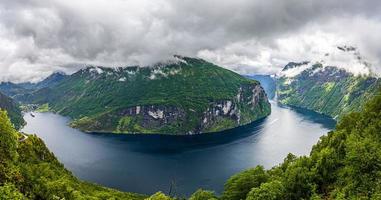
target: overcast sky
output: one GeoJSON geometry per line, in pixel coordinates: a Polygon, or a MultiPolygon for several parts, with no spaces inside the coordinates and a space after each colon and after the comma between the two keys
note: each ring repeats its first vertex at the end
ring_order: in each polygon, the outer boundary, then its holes
{"type": "MultiPolygon", "coordinates": [[[[362,56],[373,65],[372,71],[380,71],[381,49],[381,1],[377,0],[236,0],[60,0],[0,0],[0,81],[36,81],[56,70],[72,72],[87,64],[112,66],[145,65],[164,60],[175,54],[201,57],[243,74],[264,73],[276,73],[290,61],[317,60],[323,55],[337,50],[336,46],[345,44],[357,47],[362,56]]],[[[345,65],[345,57],[338,57],[343,66],[353,71],[362,71],[355,65],[345,65]]]]}

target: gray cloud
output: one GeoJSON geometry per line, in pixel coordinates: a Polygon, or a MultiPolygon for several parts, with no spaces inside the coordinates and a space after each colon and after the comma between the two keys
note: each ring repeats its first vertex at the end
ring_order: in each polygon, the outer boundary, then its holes
{"type": "Polygon", "coordinates": [[[242,73],[274,73],[284,64],[291,60],[309,59],[339,43],[347,43],[355,45],[378,66],[381,55],[381,48],[377,45],[381,38],[381,21],[380,16],[381,2],[376,0],[365,0],[361,1],[351,0],[340,1],[324,0],[317,1],[313,0],[270,0],[266,1],[256,0],[186,0],[182,1],[174,0],[85,0],[81,1],[67,0],[0,0],[0,80],[24,81],[29,80],[36,81],[55,70],[71,72],[83,65],[74,63],[86,63],[113,66],[138,65],[145,65],[169,58],[172,54],[178,54],[202,57],[242,73]]]}

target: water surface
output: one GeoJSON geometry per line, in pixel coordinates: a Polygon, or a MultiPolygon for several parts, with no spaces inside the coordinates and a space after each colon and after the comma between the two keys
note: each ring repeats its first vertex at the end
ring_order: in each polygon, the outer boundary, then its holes
{"type": "Polygon", "coordinates": [[[321,136],[333,128],[335,124],[334,120],[314,112],[305,110],[278,106],[276,103],[272,103],[272,113],[269,117],[246,126],[218,133],[193,136],[133,135],[87,134],[67,126],[68,122],[67,118],[51,113],[36,113],[34,118],[28,112],[25,116],[27,124],[22,131],[36,134],[44,140],[48,147],[66,167],[81,179],[126,191],[150,194],[159,191],[180,195],[189,195],[199,188],[214,190],[218,192],[222,191],[223,185],[230,176],[245,169],[259,165],[269,168],[281,162],[286,155],[290,152],[297,155],[307,155],[321,136]]]}

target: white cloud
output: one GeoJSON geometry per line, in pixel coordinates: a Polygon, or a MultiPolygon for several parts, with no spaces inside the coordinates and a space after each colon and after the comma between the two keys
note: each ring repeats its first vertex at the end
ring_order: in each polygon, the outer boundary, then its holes
{"type": "Polygon", "coordinates": [[[358,17],[353,18],[335,19],[323,24],[311,24],[298,31],[280,36],[270,41],[258,41],[254,40],[248,41],[240,41],[229,45],[223,48],[212,51],[208,50],[199,51],[198,56],[213,61],[242,74],[263,73],[273,74],[278,72],[289,62],[296,62],[309,61],[312,63],[321,62],[325,65],[330,66],[336,66],[344,69],[357,75],[362,74],[368,74],[371,72],[381,74],[381,48],[378,44],[381,39],[381,22],[370,19],[358,17]],[[346,45],[356,47],[356,52],[345,52],[341,51],[336,47],[346,45]],[[371,66],[366,66],[363,62],[368,62],[371,66]],[[356,57],[361,56],[361,63],[356,57]]]}
{"type": "Polygon", "coordinates": [[[199,56],[216,62],[241,73],[275,73],[287,62],[311,59],[320,53],[332,48],[339,42],[357,46],[361,52],[374,64],[376,72],[380,67],[381,49],[378,44],[381,36],[380,14],[381,2],[374,0],[359,1],[355,0],[340,1],[324,0],[318,1],[308,0],[304,1],[296,0],[285,1],[281,0],[221,0],[217,1],[211,0],[92,0],[0,0],[0,81],[13,81],[38,80],[56,70],[71,72],[81,67],[82,63],[111,66],[144,65],[164,60],[175,54],[190,56],[199,56]]]}

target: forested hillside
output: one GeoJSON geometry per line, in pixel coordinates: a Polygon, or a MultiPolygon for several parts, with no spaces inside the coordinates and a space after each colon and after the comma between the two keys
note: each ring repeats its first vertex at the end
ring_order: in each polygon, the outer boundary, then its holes
{"type": "Polygon", "coordinates": [[[360,111],[365,102],[371,99],[379,88],[381,88],[381,79],[368,75],[355,75],[337,67],[325,66],[319,63],[311,65],[307,63],[289,63],[283,70],[280,77],[277,80],[277,97],[279,102],[283,104],[305,108],[330,116],[337,119],[349,112],[356,111],[360,111]],[[295,72],[295,75],[289,75],[295,72]]]}
{"type": "Polygon", "coordinates": [[[22,127],[25,123],[25,122],[22,115],[21,109],[20,109],[18,104],[12,99],[9,97],[8,97],[0,92],[0,109],[6,110],[7,111],[11,121],[15,128],[18,129],[22,127]]]}
{"type": "Polygon", "coordinates": [[[43,105],[44,110],[49,110],[73,118],[72,126],[89,132],[126,133],[194,134],[219,131],[243,125],[264,117],[270,113],[270,105],[263,89],[257,81],[248,79],[238,74],[200,59],[176,56],[173,61],[158,64],[148,67],[134,67],[116,68],[96,67],[90,66],[73,74],[60,83],[50,88],[44,88],[36,92],[21,96],[16,99],[25,102],[43,105]]]}

